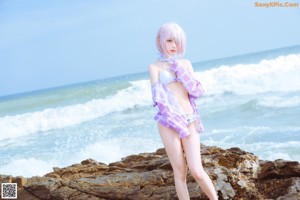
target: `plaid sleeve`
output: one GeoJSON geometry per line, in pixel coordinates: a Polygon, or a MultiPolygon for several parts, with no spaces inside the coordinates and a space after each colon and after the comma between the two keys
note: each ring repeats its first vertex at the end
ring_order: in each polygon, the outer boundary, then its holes
{"type": "Polygon", "coordinates": [[[155,83],[152,87],[152,95],[154,106],[157,106],[159,111],[157,115],[153,118],[157,121],[163,125],[167,127],[173,128],[178,133],[181,138],[187,137],[189,135],[189,131],[181,110],[177,103],[176,99],[166,87],[159,83],[155,83]]]}
{"type": "Polygon", "coordinates": [[[175,63],[172,67],[175,72],[177,77],[177,81],[181,82],[188,92],[192,97],[197,98],[201,97],[204,93],[204,90],[200,82],[196,79],[195,79],[190,71],[183,67],[178,66],[178,63],[175,63]]]}

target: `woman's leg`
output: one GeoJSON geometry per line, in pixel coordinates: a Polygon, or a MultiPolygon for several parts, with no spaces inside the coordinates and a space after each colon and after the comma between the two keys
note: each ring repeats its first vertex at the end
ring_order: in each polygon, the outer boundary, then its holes
{"type": "Polygon", "coordinates": [[[191,175],[193,176],[204,192],[209,198],[211,200],[217,200],[218,198],[214,187],[212,182],[210,178],[204,170],[202,165],[200,149],[200,140],[199,135],[196,130],[195,123],[194,123],[189,126],[189,127],[191,135],[186,138],[182,138],[182,143],[186,157],[187,162],[191,175]]]}
{"type": "Polygon", "coordinates": [[[176,190],[179,200],[190,200],[186,182],[186,173],[187,175],[186,161],[184,157],[181,141],[179,137],[177,132],[158,123],[158,127],[162,141],[173,169],[176,190]]]}

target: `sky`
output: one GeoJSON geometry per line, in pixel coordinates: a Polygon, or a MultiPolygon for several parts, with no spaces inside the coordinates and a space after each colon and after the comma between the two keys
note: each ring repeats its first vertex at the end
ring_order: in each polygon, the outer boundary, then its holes
{"type": "MultiPolygon", "coordinates": [[[[118,1],[114,0],[57,0],[46,1],[32,0],[0,0],[0,96],[4,96],[48,88],[56,87],[128,74],[146,72],[149,64],[154,62],[157,57],[157,50],[155,44],[156,33],[161,25],[167,22],[176,22],[184,29],[187,37],[187,47],[185,57],[193,63],[203,61],[292,46],[300,44],[300,0],[292,0],[287,2],[298,3],[299,7],[256,7],[254,2],[265,3],[265,1],[241,0],[187,0],[146,0],[135,1],[131,0],[118,1]]],[[[288,1],[276,1],[282,3],[288,1]]]]}

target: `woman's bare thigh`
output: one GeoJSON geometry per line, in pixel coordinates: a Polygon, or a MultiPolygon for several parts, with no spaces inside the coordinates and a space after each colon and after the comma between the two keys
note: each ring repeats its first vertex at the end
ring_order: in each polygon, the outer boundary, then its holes
{"type": "Polygon", "coordinates": [[[174,172],[177,170],[184,171],[186,170],[186,163],[183,151],[181,140],[178,134],[175,130],[168,128],[158,123],[158,127],[160,135],[166,151],[169,159],[173,168],[174,172]]]}
{"type": "Polygon", "coordinates": [[[201,158],[200,145],[200,140],[199,135],[197,131],[196,125],[197,124],[193,123],[189,126],[190,135],[186,138],[183,138],[182,141],[183,148],[186,156],[186,160],[190,169],[191,170],[200,169],[204,168],[202,166],[201,158]]]}

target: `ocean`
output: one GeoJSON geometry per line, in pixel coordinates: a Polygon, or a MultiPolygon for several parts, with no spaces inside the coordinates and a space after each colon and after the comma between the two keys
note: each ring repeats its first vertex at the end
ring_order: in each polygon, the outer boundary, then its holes
{"type": "MultiPolygon", "coordinates": [[[[60,87],[8,96],[0,97],[0,174],[29,177],[37,175],[43,175],[52,171],[52,167],[64,167],[80,162],[85,159],[91,158],[107,164],[119,160],[123,157],[144,152],[152,152],[163,146],[159,136],[156,123],[153,118],[158,109],[152,106],[152,100],[148,72],[144,72],[60,87]]],[[[217,146],[224,148],[239,147],[256,155],[265,160],[283,159],[300,161],[300,45],[226,58],[212,60],[193,64],[196,75],[206,90],[205,96],[196,101],[205,130],[200,136],[201,142],[206,145],[217,146]]]]}

